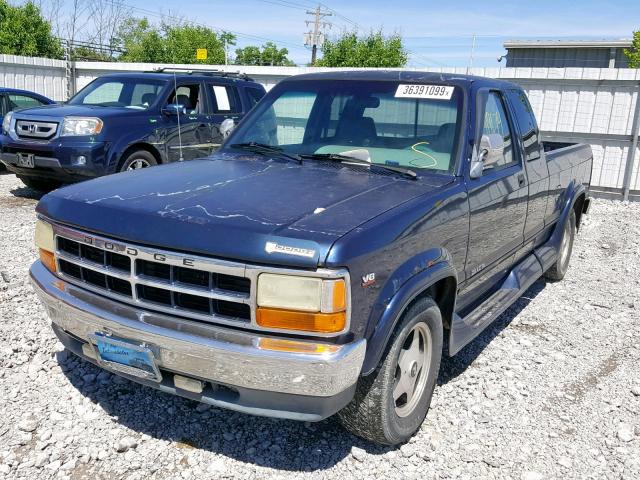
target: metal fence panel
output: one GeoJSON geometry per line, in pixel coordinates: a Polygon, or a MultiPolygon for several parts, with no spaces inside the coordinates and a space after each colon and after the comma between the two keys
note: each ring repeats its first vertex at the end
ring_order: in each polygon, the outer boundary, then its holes
{"type": "MultiPolygon", "coordinates": [[[[470,68],[432,68],[430,71],[477,75],[510,80],[521,85],[528,95],[544,136],[557,141],[590,143],[594,154],[593,187],[602,192],[620,192],[624,187],[625,171],[629,162],[631,172],[628,176],[630,193],[640,196],[640,148],[635,149],[634,162],[630,163],[633,138],[634,117],[640,89],[640,69],[560,68],[470,68]]],[[[149,71],[159,66],[155,64],[94,62],[72,62],[73,78],[67,80],[65,70],[68,66],[65,61],[5,55],[0,55],[0,85],[36,91],[59,101],[64,100],[67,84],[72,91],[82,88],[95,78],[106,73],[121,71],[149,71]]],[[[304,67],[221,66],[184,65],[162,65],[169,68],[212,69],[235,71],[242,70],[269,89],[288,76],[305,73],[331,70],[326,68],[304,67]]]]}

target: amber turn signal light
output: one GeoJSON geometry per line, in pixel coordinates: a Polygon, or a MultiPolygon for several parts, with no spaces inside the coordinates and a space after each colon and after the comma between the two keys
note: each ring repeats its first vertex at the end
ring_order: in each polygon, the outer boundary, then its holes
{"type": "Polygon", "coordinates": [[[334,353],[340,348],[335,345],[295,341],[279,339],[265,338],[260,338],[258,341],[258,347],[263,350],[269,350],[273,351],[297,353],[314,354],[334,353]]]}
{"type": "Polygon", "coordinates": [[[54,273],[57,271],[55,257],[52,252],[39,248],[39,255],[41,262],[45,265],[47,269],[54,273]]]}
{"type": "Polygon", "coordinates": [[[257,308],[256,317],[257,324],[263,327],[280,329],[321,333],[336,333],[344,330],[346,323],[346,311],[334,313],[317,313],[265,308],[257,308]]]}

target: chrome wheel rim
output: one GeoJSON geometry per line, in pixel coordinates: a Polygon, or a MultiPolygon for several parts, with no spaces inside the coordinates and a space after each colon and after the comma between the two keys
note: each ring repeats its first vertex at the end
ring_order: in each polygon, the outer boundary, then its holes
{"type": "Polygon", "coordinates": [[[570,242],[569,240],[571,232],[571,228],[569,220],[567,221],[564,232],[560,247],[560,264],[564,267],[568,259],[569,253],[570,242]]]}
{"type": "Polygon", "coordinates": [[[406,337],[398,358],[394,379],[393,398],[396,414],[400,417],[406,417],[413,412],[423,395],[426,386],[430,365],[432,346],[432,339],[430,331],[427,325],[422,322],[414,326],[406,337]]]}
{"type": "Polygon", "coordinates": [[[143,159],[136,159],[128,166],[127,170],[136,170],[144,168],[151,167],[150,166],[149,162],[143,159]]]}

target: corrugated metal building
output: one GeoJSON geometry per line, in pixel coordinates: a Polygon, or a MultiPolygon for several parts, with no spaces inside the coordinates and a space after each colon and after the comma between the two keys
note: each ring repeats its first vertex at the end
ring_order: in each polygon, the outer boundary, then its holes
{"type": "Polygon", "coordinates": [[[602,40],[596,41],[588,40],[519,40],[507,41],[503,45],[508,52],[506,56],[507,67],[525,67],[566,68],[578,67],[587,68],[628,68],[628,62],[623,50],[631,47],[632,39],[621,39],[619,40],[602,40]]]}

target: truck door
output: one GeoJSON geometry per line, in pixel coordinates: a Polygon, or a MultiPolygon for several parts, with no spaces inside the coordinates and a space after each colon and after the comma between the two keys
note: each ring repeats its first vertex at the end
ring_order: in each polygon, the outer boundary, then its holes
{"type": "MultiPolygon", "coordinates": [[[[545,214],[547,207],[549,187],[549,172],[542,145],[539,139],[539,132],[536,120],[525,92],[518,89],[506,90],[506,96],[513,113],[518,132],[519,141],[529,184],[529,191],[528,204],[524,232],[524,239],[525,245],[531,242],[537,245],[544,239],[540,234],[544,228],[545,222],[545,214]]],[[[526,253],[529,249],[523,249],[522,255],[526,253]]]]}
{"type": "Polygon", "coordinates": [[[210,153],[212,140],[207,117],[207,107],[206,98],[203,94],[203,85],[199,82],[178,85],[168,97],[167,104],[178,104],[184,106],[184,112],[179,111],[177,115],[164,116],[164,120],[167,157],[170,161],[186,160],[205,157],[210,153]]]}
{"type": "Polygon", "coordinates": [[[223,138],[220,132],[220,126],[223,121],[228,118],[233,119],[237,124],[243,116],[243,111],[237,87],[234,85],[227,85],[220,83],[212,82],[207,84],[208,94],[211,100],[212,109],[212,113],[210,117],[210,127],[213,145],[212,146],[213,150],[217,150],[222,143],[223,138]]]}
{"type": "Polygon", "coordinates": [[[516,139],[513,126],[502,91],[482,89],[477,94],[477,107],[478,113],[476,122],[475,145],[479,147],[481,138],[492,139],[496,147],[485,158],[484,166],[478,178],[467,177],[470,212],[470,225],[469,242],[465,270],[467,280],[460,293],[461,307],[481,295],[494,285],[498,278],[506,273],[512,267],[515,252],[523,243],[523,232],[526,218],[528,190],[527,181],[518,149],[514,148],[516,139]]]}

